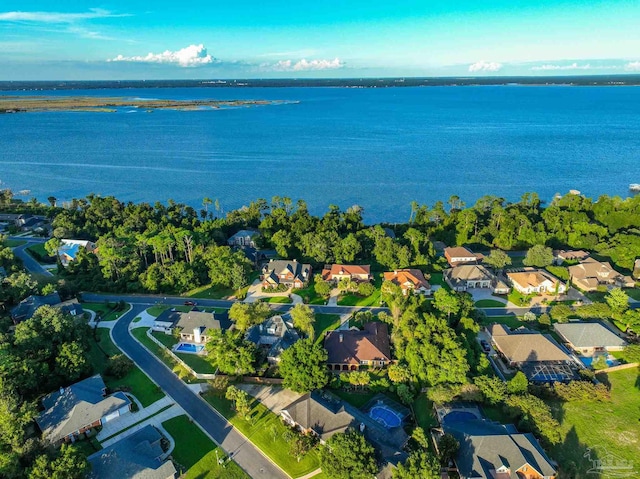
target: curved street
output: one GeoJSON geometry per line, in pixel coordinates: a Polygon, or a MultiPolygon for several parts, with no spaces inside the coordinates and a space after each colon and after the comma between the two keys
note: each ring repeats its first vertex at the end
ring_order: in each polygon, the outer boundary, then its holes
{"type": "MultiPolygon", "coordinates": [[[[192,420],[196,423],[218,444],[231,456],[233,460],[253,478],[280,478],[285,479],[289,477],[260,452],[255,446],[236,431],[228,421],[212,409],[207,402],[193,392],[172,372],[159,360],[136,341],[129,332],[129,327],[133,319],[146,309],[148,304],[133,304],[131,310],[123,315],[117,322],[111,332],[114,343],[139,366],[142,371],[148,376],[170,397],[185,410],[192,420]]],[[[112,297],[112,301],[116,299],[125,299],[121,297],[112,297]]]]}
{"type": "Polygon", "coordinates": [[[42,240],[38,239],[16,237],[12,239],[27,241],[26,243],[20,246],[13,248],[13,252],[15,256],[21,259],[25,268],[26,268],[30,273],[53,277],[52,273],[40,265],[26,250],[31,245],[44,242],[42,240]]]}

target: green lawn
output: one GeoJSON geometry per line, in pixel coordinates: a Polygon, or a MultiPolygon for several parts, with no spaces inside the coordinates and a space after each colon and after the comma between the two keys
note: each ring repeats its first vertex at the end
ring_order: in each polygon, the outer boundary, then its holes
{"type": "MultiPolygon", "coordinates": [[[[170,349],[176,344],[178,343],[178,339],[172,335],[163,333],[164,332],[152,331],[152,336],[159,341],[166,347],[170,349]]],[[[146,332],[147,328],[141,328],[146,332]]]]}
{"type": "Polygon", "coordinates": [[[257,447],[291,476],[296,477],[307,474],[319,467],[319,458],[315,450],[308,453],[299,462],[289,454],[289,445],[283,437],[288,428],[283,423],[279,417],[257,401],[255,401],[248,421],[238,416],[231,408],[230,402],[222,397],[209,393],[204,396],[209,403],[224,416],[257,447]]]}
{"type": "Polygon", "coordinates": [[[637,301],[640,301],[640,289],[638,288],[632,288],[630,289],[625,289],[624,291],[626,292],[628,296],[637,301]]]}
{"type": "Polygon", "coordinates": [[[296,289],[292,290],[292,293],[301,296],[306,304],[311,304],[324,305],[327,300],[316,293],[313,281],[311,281],[310,285],[306,288],[300,289],[296,289]]]}
{"type": "Polygon", "coordinates": [[[27,242],[24,240],[19,240],[7,239],[3,241],[3,245],[6,247],[13,248],[21,246],[27,242]]]}
{"type": "Polygon", "coordinates": [[[30,245],[26,248],[29,253],[39,262],[53,263],[56,261],[44,261],[51,257],[46,250],[43,243],[39,243],[30,245]]]}
{"type": "Polygon", "coordinates": [[[169,308],[169,306],[163,305],[154,305],[146,310],[146,312],[150,315],[154,317],[157,317],[169,308]]]}
{"type": "Polygon", "coordinates": [[[475,301],[475,306],[479,308],[487,308],[506,307],[505,303],[500,302],[500,301],[489,299],[483,299],[476,302],[475,301]]]}
{"type": "Polygon", "coordinates": [[[443,273],[441,272],[434,272],[429,274],[430,278],[429,280],[428,280],[431,285],[438,285],[446,289],[446,290],[450,290],[451,288],[446,282],[443,277],[443,273]]]}
{"type": "Polygon", "coordinates": [[[480,323],[482,325],[487,325],[495,323],[503,324],[511,328],[516,328],[524,325],[526,326],[525,322],[521,321],[517,316],[513,315],[506,315],[502,316],[488,316],[483,319],[480,323]]]}
{"type": "Polygon", "coordinates": [[[324,339],[325,332],[336,329],[340,324],[340,315],[334,314],[316,314],[315,319],[314,328],[316,340],[318,343],[324,339]]]}
{"type": "MultiPolygon", "coordinates": [[[[195,371],[198,373],[216,373],[217,367],[204,357],[198,355],[176,352],[175,354],[187,364],[195,371]]],[[[155,339],[159,340],[166,348],[170,349],[179,342],[174,336],[155,331],[151,333],[155,339]]],[[[147,328],[143,328],[146,334],[147,328]]]]}
{"type": "MultiPolygon", "coordinates": [[[[134,337],[145,346],[159,359],[165,364],[181,379],[190,383],[199,381],[169,354],[166,348],[157,344],[147,336],[146,331],[150,328],[136,328],[131,331],[134,337]]],[[[203,364],[204,359],[197,356],[187,354],[178,356],[197,372],[206,373],[215,372],[215,368],[207,363],[206,370],[201,371],[200,368],[205,368],[203,364]],[[186,360],[182,358],[183,356],[192,356],[186,360]]],[[[160,336],[157,336],[161,342],[160,336]]]]}
{"type": "Polygon", "coordinates": [[[127,307],[121,311],[112,311],[113,308],[106,305],[106,303],[92,303],[88,302],[86,303],[82,303],[83,309],[87,309],[93,311],[97,314],[101,315],[100,321],[112,321],[118,319],[123,313],[127,311],[127,307]]]}
{"type": "Polygon", "coordinates": [[[526,296],[514,289],[512,289],[508,296],[508,300],[512,303],[518,306],[524,307],[529,305],[531,301],[531,296],[526,296]]]}
{"type": "Polygon", "coordinates": [[[357,392],[353,392],[347,391],[340,389],[332,389],[331,392],[345,401],[357,408],[360,408],[366,404],[378,393],[369,391],[357,392]]]}
{"type": "MultiPolygon", "coordinates": [[[[107,387],[114,389],[119,387],[123,387],[137,397],[144,407],[145,407],[165,396],[160,389],[135,365],[131,370],[124,378],[118,379],[103,375],[107,387]]],[[[98,339],[97,344],[91,335],[90,339],[91,347],[89,353],[89,358],[93,366],[94,372],[102,374],[107,366],[107,359],[104,353],[110,356],[122,353],[111,340],[108,329],[104,328],[99,328],[95,331],[98,339]]]]}
{"type": "Polygon", "coordinates": [[[225,452],[214,444],[208,436],[204,434],[200,428],[189,420],[185,414],[165,421],[162,425],[175,441],[175,447],[171,455],[175,465],[181,476],[186,472],[184,479],[242,479],[250,477],[234,462],[230,461],[225,463],[224,467],[218,464],[216,456],[217,449],[219,458],[226,458],[225,452]]]}
{"type": "Polygon", "coordinates": [[[556,416],[561,424],[562,443],[552,447],[550,453],[551,457],[566,467],[571,463],[576,465],[578,472],[575,477],[587,477],[586,470],[591,467],[591,463],[583,457],[588,447],[592,449],[591,459],[602,458],[608,452],[620,458],[633,462],[633,472],[626,477],[640,477],[640,462],[638,454],[638,444],[640,440],[640,399],[638,370],[634,368],[597,376],[602,380],[611,384],[612,401],[608,403],[581,401],[562,403],[552,402],[551,405],[556,416]]]}
{"type": "Polygon", "coordinates": [[[558,278],[563,281],[568,281],[569,279],[569,275],[568,268],[563,266],[547,266],[545,269],[550,273],[558,278]]]}
{"type": "Polygon", "coordinates": [[[374,280],[374,285],[376,289],[372,295],[365,297],[360,296],[356,294],[346,294],[338,299],[338,305],[351,306],[380,306],[381,287],[383,279],[382,273],[372,273],[374,280]]]}
{"type": "Polygon", "coordinates": [[[292,300],[287,296],[273,296],[275,297],[270,297],[263,299],[263,301],[269,303],[284,304],[288,304],[292,303],[292,300]]]}
{"type": "Polygon", "coordinates": [[[416,423],[427,432],[433,427],[437,426],[438,423],[434,415],[433,404],[427,397],[425,393],[421,393],[414,402],[413,407],[416,423]]]}
{"type": "Polygon", "coordinates": [[[219,285],[207,285],[186,293],[185,295],[193,298],[214,299],[223,299],[228,297],[234,295],[235,291],[231,288],[219,285]]]}

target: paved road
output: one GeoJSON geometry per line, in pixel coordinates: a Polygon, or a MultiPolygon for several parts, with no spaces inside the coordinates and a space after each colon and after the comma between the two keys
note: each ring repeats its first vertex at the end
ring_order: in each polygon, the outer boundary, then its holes
{"type": "Polygon", "coordinates": [[[37,243],[41,243],[43,241],[33,241],[29,238],[14,238],[16,239],[25,240],[28,242],[25,244],[12,249],[15,255],[22,260],[24,266],[30,273],[42,275],[47,276],[54,276],[50,272],[41,266],[25,249],[30,246],[37,243]]]}
{"type": "Polygon", "coordinates": [[[112,330],[112,336],[115,344],[124,352],[169,396],[186,411],[189,416],[198,424],[253,478],[289,478],[286,474],[260,453],[252,443],[246,440],[221,416],[215,413],[204,400],[195,394],[154,356],[139,344],[130,334],[128,329],[133,319],[145,309],[146,305],[137,303],[133,305],[132,309],[120,318],[112,330]]]}

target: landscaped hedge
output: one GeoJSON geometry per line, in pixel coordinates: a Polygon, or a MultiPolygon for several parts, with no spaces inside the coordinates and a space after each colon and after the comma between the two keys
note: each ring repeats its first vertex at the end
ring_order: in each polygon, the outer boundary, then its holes
{"type": "Polygon", "coordinates": [[[262,287],[262,292],[267,293],[275,293],[284,292],[286,291],[290,288],[284,284],[279,284],[278,286],[274,287],[262,287]]]}

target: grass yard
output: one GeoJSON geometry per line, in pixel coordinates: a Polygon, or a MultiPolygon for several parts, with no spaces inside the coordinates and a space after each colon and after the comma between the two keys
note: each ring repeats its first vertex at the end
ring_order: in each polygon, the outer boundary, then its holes
{"type": "Polygon", "coordinates": [[[563,266],[547,266],[545,269],[550,273],[556,277],[563,281],[569,281],[569,275],[568,268],[563,266]]]}
{"type": "MultiPolygon", "coordinates": [[[[157,344],[147,336],[146,331],[150,328],[136,328],[131,331],[132,335],[148,349],[159,359],[166,365],[182,380],[189,383],[199,382],[191,373],[174,359],[168,352],[166,348],[157,344]]],[[[189,365],[198,372],[215,372],[213,371],[199,371],[192,366],[189,362],[185,361],[189,365]]]]}
{"type": "Polygon", "coordinates": [[[50,264],[55,263],[55,258],[51,259],[50,255],[48,253],[45,248],[44,243],[36,243],[38,244],[33,244],[27,247],[26,249],[32,257],[41,263],[46,263],[50,264]]]}
{"type": "MultiPolygon", "coordinates": [[[[213,364],[204,357],[192,354],[180,353],[174,353],[182,360],[198,373],[215,373],[217,369],[214,364],[213,364]]],[[[161,342],[166,348],[170,349],[180,341],[171,335],[164,334],[164,333],[155,331],[151,333],[153,337],[161,342]]],[[[146,334],[146,328],[143,328],[146,334]]]]}
{"type": "Polygon", "coordinates": [[[413,409],[415,416],[416,423],[427,432],[433,427],[437,426],[438,423],[434,415],[433,404],[427,397],[425,393],[421,393],[416,399],[413,404],[413,409]]]}
{"type": "Polygon", "coordinates": [[[479,308],[498,308],[502,307],[502,308],[506,307],[505,303],[500,302],[500,301],[489,299],[483,299],[476,302],[475,301],[475,306],[479,308]]]}
{"type": "Polygon", "coordinates": [[[6,239],[2,242],[5,247],[13,248],[21,246],[25,244],[27,242],[24,240],[20,240],[6,239]]]}
{"type": "Polygon", "coordinates": [[[113,308],[109,306],[105,303],[82,303],[83,309],[87,309],[93,311],[97,314],[100,314],[101,318],[100,321],[113,321],[119,318],[122,314],[128,310],[128,306],[127,308],[121,311],[113,311],[113,308]]]}
{"type": "Polygon", "coordinates": [[[313,282],[312,280],[307,288],[299,289],[293,289],[291,293],[301,296],[306,304],[311,304],[324,305],[327,300],[316,293],[313,282]]]}
{"type": "Polygon", "coordinates": [[[208,393],[204,397],[213,407],[225,417],[257,447],[291,476],[296,477],[310,473],[319,467],[319,459],[316,450],[310,452],[302,458],[299,462],[289,454],[289,443],[282,437],[288,430],[279,417],[257,401],[253,402],[249,420],[239,417],[231,408],[231,403],[223,397],[208,393]]]}
{"type": "Polygon", "coordinates": [[[314,327],[316,342],[321,342],[324,338],[325,332],[336,329],[340,324],[340,315],[334,314],[315,314],[315,320],[314,327]]]}
{"type": "MultiPolygon", "coordinates": [[[[160,389],[135,365],[131,370],[124,378],[118,379],[103,375],[106,386],[112,389],[120,387],[124,388],[136,396],[141,403],[145,407],[165,396],[160,389]]],[[[103,374],[107,364],[105,353],[110,357],[122,353],[111,340],[109,330],[105,328],[99,328],[95,330],[98,343],[95,342],[92,335],[90,338],[91,347],[89,353],[89,358],[93,366],[93,372],[103,374]]]]}
{"type": "Polygon", "coordinates": [[[446,290],[450,290],[451,288],[450,287],[446,282],[443,277],[443,273],[441,272],[433,272],[429,274],[430,277],[428,281],[432,285],[438,285],[446,289],[446,290]]]}
{"type": "Polygon", "coordinates": [[[381,273],[372,273],[374,277],[374,285],[376,289],[372,295],[365,297],[355,294],[346,294],[338,299],[338,305],[351,306],[380,306],[381,289],[382,281],[383,281],[381,273]]]}
{"type": "Polygon", "coordinates": [[[608,403],[581,401],[562,403],[554,402],[550,403],[556,417],[560,421],[563,442],[551,448],[550,455],[565,468],[574,466],[578,469],[575,477],[587,477],[587,471],[593,464],[583,457],[587,449],[591,447],[591,459],[603,459],[606,453],[610,453],[621,459],[633,462],[633,471],[627,477],[640,477],[640,463],[638,452],[640,441],[640,398],[638,369],[634,368],[597,376],[611,385],[612,402],[608,403]]]}
{"type": "Polygon", "coordinates": [[[524,295],[516,290],[512,289],[508,296],[508,301],[518,306],[524,307],[529,305],[531,301],[532,296],[524,295]]]}
{"type": "MultiPolygon", "coordinates": [[[[171,335],[156,331],[152,331],[152,336],[159,341],[166,347],[170,349],[176,344],[178,343],[178,339],[172,335],[171,335]]],[[[147,328],[142,328],[146,333],[147,328]]]]}
{"type": "Polygon", "coordinates": [[[279,304],[288,304],[292,303],[292,299],[287,296],[275,296],[273,297],[269,297],[262,300],[263,302],[279,304]]]}
{"type": "Polygon", "coordinates": [[[231,461],[222,466],[218,464],[216,457],[216,449],[220,458],[226,457],[225,452],[216,446],[211,439],[202,432],[198,426],[191,422],[185,414],[166,421],[162,425],[175,441],[175,447],[172,453],[172,457],[181,477],[188,479],[243,479],[249,477],[235,462],[231,461]]]}
{"type": "Polygon", "coordinates": [[[487,316],[479,323],[484,326],[494,323],[504,324],[510,328],[517,328],[523,325],[527,326],[526,323],[520,320],[517,316],[513,315],[506,315],[502,316],[487,316]]]}
{"type": "Polygon", "coordinates": [[[234,295],[235,291],[231,288],[225,286],[217,285],[205,285],[205,286],[195,289],[186,293],[186,296],[194,298],[213,299],[223,299],[234,295]]]}
{"type": "Polygon", "coordinates": [[[345,401],[357,408],[361,408],[371,400],[378,393],[369,391],[357,392],[346,391],[341,389],[332,389],[331,392],[345,401]]]}
{"type": "Polygon", "coordinates": [[[637,301],[640,301],[640,289],[638,288],[632,288],[630,289],[626,289],[624,290],[630,298],[631,298],[637,301]]]}
{"type": "Polygon", "coordinates": [[[157,318],[157,317],[165,311],[169,309],[169,306],[163,305],[154,305],[146,310],[147,313],[152,316],[157,318]]]}

